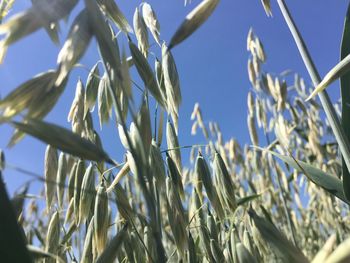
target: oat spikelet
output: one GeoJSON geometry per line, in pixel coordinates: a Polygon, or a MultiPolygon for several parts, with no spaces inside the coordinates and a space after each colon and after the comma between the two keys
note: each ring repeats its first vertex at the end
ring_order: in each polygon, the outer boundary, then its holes
{"type": "MultiPolygon", "coordinates": [[[[59,213],[56,211],[53,215],[50,221],[47,232],[46,241],[46,251],[55,255],[58,253],[59,243],[60,234],[60,230],[59,213]]],[[[49,263],[53,262],[51,263],[57,262],[53,259],[48,259],[44,262],[49,263]]]]}
{"type": "Polygon", "coordinates": [[[57,150],[49,145],[48,145],[46,149],[45,156],[45,165],[44,169],[45,183],[45,187],[46,203],[47,209],[49,212],[53,198],[55,194],[56,186],[55,187],[56,178],[58,167],[58,157],[57,150]]]}
{"type": "Polygon", "coordinates": [[[169,155],[174,161],[179,172],[181,173],[182,169],[181,152],[179,148],[178,136],[177,135],[175,129],[173,125],[170,121],[167,122],[166,131],[166,138],[167,144],[169,151],[168,153],[169,155]]]}
{"type": "Polygon", "coordinates": [[[270,0],[261,0],[261,2],[264,8],[265,12],[268,17],[272,17],[272,12],[271,7],[270,0]]]}
{"type": "Polygon", "coordinates": [[[103,251],[107,243],[108,226],[109,222],[108,211],[108,198],[105,185],[103,180],[98,188],[95,202],[94,215],[94,242],[96,245],[96,249],[99,256],[103,251]]]}
{"type": "Polygon", "coordinates": [[[64,196],[64,192],[66,187],[65,183],[67,174],[67,160],[66,156],[62,151],[59,156],[58,164],[57,177],[57,196],[59,208],[63,206],[64,199],[63,201],[64,196]]]}
{"type": "Polygon", "coordinates": [[[248,115],[247,120],[249,133],[251,140],[253,144],[254,145],[258,145],[259,143],[258,137],[255,125],[255,120],[254,116],[248,115]]]}
{"type": "Polygon", "coordinates": [[[94,226],[94,216],[92,216],[85,237],[84,245],[81,258],[81,263],[85,263],[94,262],[93,257],[93,244],[94,226]]]}
{"type": "Polygon", "coordinates": [[[149,45],[148,37],[148,33],[144,19],[141,15],[139,9],[140,8],[136,8],[134,13],[133,22],[134,30],[138,43],[138,47],[144,56],[147,57],[148,53],[149,45]]]}
{"type": "Polygon", "coordinates": [[[64,224],[68,224],[72,219],[72,218],[74,211],[74,197],[70,199],[69,204],[67,209],[65,218],[64,223],[64,224]]]}
{"type": "Polygon", "coordinates": [[[149,29],[152,34],[152,35],[160,47],[160,41],[159,37],[160,33],[160,26],[156,15],[150,4],[146,3],[143,3],[142,8],[142,13],[144,21],[146,25],[149,29]]]}
{"type": "Polygon", "coordinates": [[[82,81],[79,79],[77,84],[76,89],[75,97],[72,103],[71,108],[68,115],[68,121],[71,122],[72,127],[72,131],[80,135],[82,134],[84,128],[83,123],[84,125],[84,105],[85,93],[82,81]]]}
{"type": "Polygon", "coordinates": [[[96,193],[95,188],[95,176],[93,163],[92,165],[91,162],[85,172],[81,186],[80,200],[79,207],[79,223],[78,225],[83,222],[88,216],[96,193]]]}
{"type": "Polygon", "coordinates": [[[83,160],[79,160],[76,171],[74,185],[74,214],[75,222],[78,226],[79,222],[79,208],[81,191],[82,187],[82,183],[85,171],[85,164],[83,160]]]}

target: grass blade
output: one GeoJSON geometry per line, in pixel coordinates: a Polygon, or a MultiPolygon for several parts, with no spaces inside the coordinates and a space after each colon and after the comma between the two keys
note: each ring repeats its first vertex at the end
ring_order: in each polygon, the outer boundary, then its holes
{"type": "Polygon", "coordinates": [[[350,202],[346,198],[343,189],[341,180],[340,180],[334,176],[328,174],[319,169],[314,167],[311,165],[301,161],[295,159],[291,157],[282,155],[275,152],[270,151],[268,152],[286,163],[299,171],[304,173],[310,181],[321,187],[325,190],[331,194],[335,196],[344,202],[350,205],[350,202]]]}
{"type": "Polygon", "coordinates": [[[268,221],[259,216],[252,210],[248,211],[248,212],[255,225],[259,231],[263,239],[267,241],[271,246],[277,254],[283,258],[283,262],[298,262],[303,263],[309,262],[303,253],[296,247],[284,236],[279,232],[277,228],[268,221]]]}
{"type": "Polygon", "coordinates": [[[311,93],[307,99],[307,101],[314,97],[316,95],[320,92],[327,88],[328,86],[339,78],[347,74],[350,70],[350,55],[346,56],[341,61],[330,70],[323,79],[315,88],[313,92],[311,93]]]}
{"type": "Polygon", "coordinates": [[[65,128],[46,122],[34,119],[27,119],[25,123],[13,121],[11,123],[13,126],[22,132],[26,133],[52,146],[65,152],[79,157],[87,160],[98,161],[105,161],[113,165],[113,162],[107,154],[100,148],[94,144],[65,128]]]}
{"type": "MultiPolygon", "coordinates": [[[[349,72],[340,78],[341,97],[342,105],[342,113],[341,122],[342,126],[345,131],[349,131],[350,127],[350,109],[348,105],[350,104],[350,74],[349,72]]],[[[350,54],[350,5],[349,5],[345,19],[343,33],[341,47],[341,59],[343,59],[350,54]]],[[[343,188],[346,196],[350,196],[350,174],[345,162],[344,158],[343,156],[342,163],[342,168],[343,188]]],[[[346,133],[348,140],[350,140],[350,134],[346,133]]]]}

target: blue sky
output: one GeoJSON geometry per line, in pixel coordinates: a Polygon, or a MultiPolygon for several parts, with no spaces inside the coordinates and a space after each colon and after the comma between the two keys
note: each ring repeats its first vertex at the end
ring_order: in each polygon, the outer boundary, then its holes
{"type": "MultiPolygon", "coordinates": [[[[222,0],[216,11],[203,26],[188,39],[173,50],[180,77],[183,100],[180,110],[179,137],[181,145],[198,144],[204,142],[201,136],[190,137],[191,124],[190,115],[196,101],[200,104],[205,121],[217,121],[221,127],[225,140],[235,136],[242,144],[250,142],[246,125],[246,99],[250,86],[247,74],[247,65],[246,36],[251,26],[264,45],[267,56],[266,70],[277,73],[290,69],[301,74],[308,84],[310,81],[294,43],[276,4],[272,0],[273,18],[267,18],[259,1],[255,0],[236,1],[222,0]]],[[[322,77],[339,59],[339,51],[343,22],[348,2],[330,0],[316,1],[307,0],[303,1],[287,1],[319,71],[322,77]]],[[[55,67],[58,52],[64,41],[67,31],[66,25],[62,23],[61,45],[57,46],[53,45],[43,30],[37,32],[10,47],[4,63],[0,68],[0,93],[2,97],[23,82],[39,73],[55,67]]],[[[4,124],[0,128],[0,148],[4,149],[8,163],[42,174],[43,170],[45,144],[27,137],[12,149],[5,148],[13,130],[4,124]]],[[[185,7],[183,1],[158,1],[149,1],[156,12],[161,26],[161,38],[168,41],[185,16],[199,1],[193,0],[191,4],[185,7]]],[[[87,76],[87,70],[79,68],[74,70],[65,92],[57,105],[46,120],[68,127],[67,116],[74,95],[76,82],[80,76],[84,82],[87,76]]],[[[117,159],[123,154],[116,131],[112,125],[106,125],[100,133],[106,150],[117,159]]],[[[8,168],[3,175],[11,191],[29,178],[8,168]]],[[[123,1],[117,2],[131,24],[134,10],[141,1],[123,1]]],[[[80,63],[90,67],[98,60],[98,55],[94,41],[80,63]]],[[[30,0],[17,0],[10,15],[30,6],[30,0]]],[[[338,98],[339,90],[338,84],[334,84],[329,90],[333,100],[338,98]]],[[[82,6],[80,4],[74,11],[69,23],[82,6]]]]}

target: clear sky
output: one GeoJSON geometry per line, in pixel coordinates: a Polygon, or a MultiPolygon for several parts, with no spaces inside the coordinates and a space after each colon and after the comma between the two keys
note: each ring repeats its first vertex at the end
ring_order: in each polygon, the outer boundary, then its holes
{"type": "MultiPolygon", "coordinates": [[[[221,127],[225,140],[235,136],[242,144],[250,143],[246,122],[247,109],[246,99],[250,86],[247,74],[247,65],[246,36],[251,26],[264,45],[267,56],[266,71],[278,73],[288,69],[300,73],[309,84],[310,81],[294,43],[275,2],[272,0],[273,18],[267,18],[259,0],[246,0],[240,1],[222,0],[214,13],[204,25],[188,39],[173,50],[180,77],[183,100],[180,110],[179,135],[180,145],[198,144],[203,142],[202,136],[191,137],[190,132],[192,123],[190,117],[194,104],[199,101],[205,121],[217,121],[221,127]]],[[[348,1],[322,0],[324,1],[307,0],[303,1],[287,1],[292,13],[309,48],[318,69],[322,77],[339,59],[339,49],[343,23],[348,1]]],[[[58,53],[67,33],[66,25],[62,23],[61,45],[55,47],[42,29],[10,47],[4,63],[0,68],[0,93],[2,97],[23,82],[39,73],[55,67],[58,53]]],[[[43,169],[45,144],[27,137],[12,149],[6,148],[13,129],[3,124],[0,128],[0,148],[5,150],[7,162],[42,175],[43,169]]],[[[200,1],[194,0],[185,8],[182,0],[173,1],[155,0],[150,2],[157,14],[161,28],[161,38],[168,41],[188,12],[200,1]]],[[[87,71],[83,69],[75,69],[71,77],[65,92],[52,112],[48,116],[46,120],[68,127],[67,115],[74,96],[76,80],[80,77],[86,81],[87,71]]],[[[100,133],[106,150],[116,159],[123,153],[115,130],[112,125],[106,125],[100,133]]],[[[30,178],[7,168],[4,174],[6,182],[11,190],[30,178]]],[[[132,25],[132,17],[136,6],[141,1],[132,1],[121,0],[117,3],[132,25]]],[[[94,41],[80,63],[90,67],[99,59],[94,41]]],[[[11,15],[30,6],[30,0],[16,0],[11,15]]],[[[338,98],[339,88],[337,83],[329,89],[333,100],[338,98]]],[[[76,14],[83,6],[79,5],[72,14],[76,14]]]]}

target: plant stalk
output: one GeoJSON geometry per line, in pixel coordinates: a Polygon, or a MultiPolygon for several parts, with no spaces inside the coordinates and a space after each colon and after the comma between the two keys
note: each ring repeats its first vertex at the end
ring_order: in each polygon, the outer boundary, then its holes
{"type": "MultiPolygon", "coordinates": [[[[320,83],[321,79],[305,43],[292,17],[284,0],[277,0],[279,7],[293,37],[298,48],[300,54],[311,78],[315,87],[320,83]]],[[[345,162],[347,169],[350,170],[350,146],[349,142],[341,125],[339,119],[328,95],[327,91],[323,90],[318,94],[323,108],[334,134],[339,146],[340,150],[345,162]]],[[[350,191],[344,190],[347,199],[350,199],[350,191]]]]}

